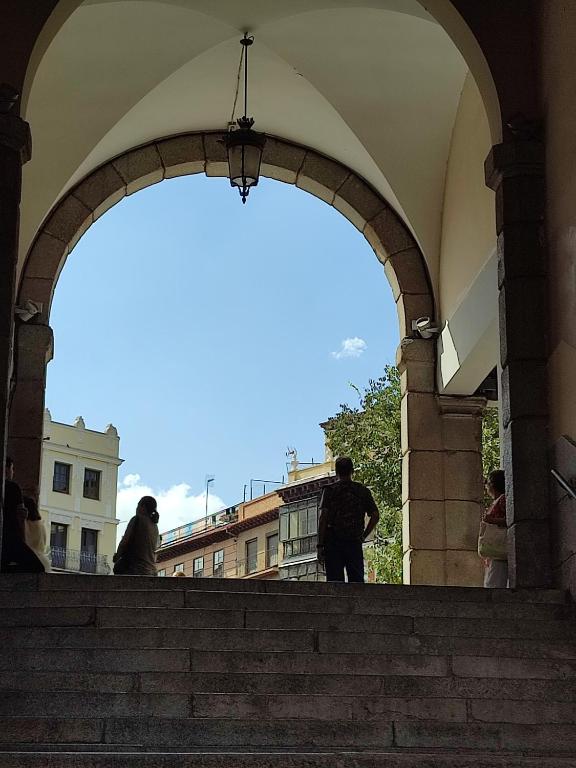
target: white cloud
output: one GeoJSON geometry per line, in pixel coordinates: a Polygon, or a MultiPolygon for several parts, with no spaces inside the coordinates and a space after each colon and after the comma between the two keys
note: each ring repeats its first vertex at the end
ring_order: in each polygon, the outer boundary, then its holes
{"type": "Polygon", "coordinates": [[[332,356],[337,359],[347,358],[351,357],[356,358],[362,355],[367,348],[366,342],[362,339],[358,337],[344,339],[341,344],[341,348],[336,352],[332,352],[332,356]]]}
{"type": "MultiPolygon", "coordinates": [[[[118,539],[122,536],[128,522],[135,513],[137,504],[141,497],[148,495],[156,498],[160,517],[159,522],[160,531],[164,532],[205,516],[206,496],[205,491],[194,496],[191,486],[186,483],[182,483],[174,485],[165,490],[151,488],[142,482],[140,475],[136,474],[129,474],[118,484],[117,501],[117,518],[121,521],[118,527],[118,539]]],[[[222,499],[215,495],[208,493],[208,513],[216,512],[226,506],[222,499]]]]}

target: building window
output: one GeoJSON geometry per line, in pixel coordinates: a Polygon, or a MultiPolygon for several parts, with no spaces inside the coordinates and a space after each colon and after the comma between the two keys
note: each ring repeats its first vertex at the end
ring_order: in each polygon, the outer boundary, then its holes
{"type": "Polygon", "coordinates": [[[199,578],[203,576],[204,566],[204,557],[198,557],[193,560],[193,577],[199,578]]]}
{"type": "Polygon", "coordinates": [[[162,577],[166,576],[166,571],[165,569],[161,569],[157,571],[157,575],[158,577],[162,577]]]}
{"type": "Polygon", "coordinates": [[[283,551],[284,557],[292,557],[312,554],[316,551],[318,523],[318,498],[314,496],[285,506],[280,513],[280,540],[283,544],[283,551]]]}
{"type": "Polygon", "coordinates": [[[224,569],[224,550],[222,549],[214,552],[213,557],[213,577],[219,578],[223,577],[224,569]]]}
{"type": "Polygon", "coordinates": [[[252,573],[257,571],[258,567],[258,538],[246,541],[246,573],[252,573]]]}
{"type": "Polygon", "coordinates": [[[91,573],[97,573],[97,553],[98,531],[86,528],[82,528],[81,533],[80,572],[91,573]]]}
{"type": "Polygon", "coordinates": [[[266,539],[266,568],[276,567],[278,564],[278,543],[279,537],[277,533],[273,533],[275,534],[268,535],[266,539]]]}
{"type": "Polygon", "coordinates": [[[96,500],[100,500],[100,488],[101,472],[96,470],[86,468],[84,474],[84,483],[83,494],[84,498],[96,500]]]}
{"type": "Polygon", "coordinates": [[[182,563],[178,564],[177,563],[174,567],[174,573],[184,572],[184,564],[182,563]]]}
{"type": "Polygon", "coordinates": [[[54,462],[53,487],[53,491],[68,494],[70,493],[70,485],[71,465],[60,462],[54,462]]]}
{"type": "Polygon", "coordinates": [[[67,532],[68,526],[64,524],[51,522],[50,538],[51,558],[52,567],[57,568],[66,568],[67,537],[67,532]]]}

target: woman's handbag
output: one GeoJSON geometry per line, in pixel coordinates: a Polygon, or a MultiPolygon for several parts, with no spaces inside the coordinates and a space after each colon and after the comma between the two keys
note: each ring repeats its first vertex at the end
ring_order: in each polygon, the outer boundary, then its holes
{"type": "Polygon", "coordinates": [[[478,540],[478,553],[480,557],[495,560],[507,560],[507,528],[498,526],[490,523],[482,522],[480,526],[480,530],[478,540]]]}

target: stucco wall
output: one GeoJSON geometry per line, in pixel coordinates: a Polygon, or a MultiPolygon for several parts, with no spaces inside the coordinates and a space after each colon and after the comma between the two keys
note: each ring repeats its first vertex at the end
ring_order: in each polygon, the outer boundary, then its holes
{"type": "Polygon", "coordinates": [[[489,126],[478,89],[469,73],[465,81],[454,126],[447,170],[444,203],[440,268],[439,302],[442,320],[449,318],[460,303],[472,281],[492,254],[495,244],[495,216],[494,193],[486,187],[484,177],[484,161],[491,148],[489,126]]]}
{"type": "Polygon", "coordinates": [[[497,362],[498,343],[497,326],[497,282],[495,260],[496,236],[494,193],[486,187],[484,176],[484,161],[491,148],[490,130],[480,94],[472,76],[468,74],[462,92],[454,126],[446,178],[443,218],[439,289],[439,319],[444,327],[441,357],[440,386],[443,391],[454,394],[471,394],[497,362]]]}

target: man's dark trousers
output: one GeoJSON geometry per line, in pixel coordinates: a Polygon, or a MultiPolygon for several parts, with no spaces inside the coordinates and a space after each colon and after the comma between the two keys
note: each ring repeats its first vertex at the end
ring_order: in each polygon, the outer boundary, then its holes
{"type": "Polygon", "coordinates": [[[347,541],[332,539],[327,542],[325,548],[325,569],[327,581],[345,581],[345,571],[349,583],[364,583],[364,565],[362,541],[347,541]]]}

